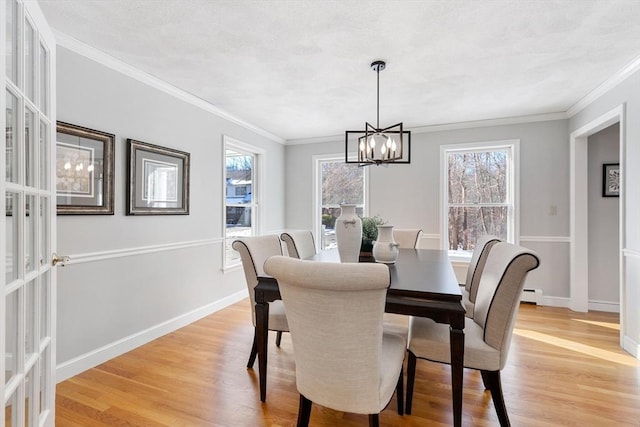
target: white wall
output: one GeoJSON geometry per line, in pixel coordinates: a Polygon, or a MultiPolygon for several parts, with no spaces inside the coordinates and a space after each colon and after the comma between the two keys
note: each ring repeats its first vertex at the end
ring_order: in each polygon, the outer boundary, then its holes
{"type": "Polygon", "coordinates": [[[622,237],[622,280],[624,284],[621,297],[625,304],[621,308],[621,315],[624,319],[625,327],[623,331],[623,347],[638,358],[640,354],[640,221],[636,221],[640,214],[640,187],[634,183],[640,182],[640,148],[640,81],[640,72],[636,71],[572,116],[569,121],[569,131],[572,132],[581,128],[605,114],[623,105],[625,109],[624,120],[620,132],[626,145],[620,159],[622,185],[620,203],[623,221],[621,226],[625,231],[622,237]]]}
{"type": "MultiPolygon", "coordinates": [[[[569,294],[569,143],[566,119],[537,122],[412,134],[412,161],[411,165],[370,166],[370,214],[378,214],[397,227],[408,228],[422,228],[426,236],[425,246],[437,247],[440,233],[439,191],[440,187],[440,146],[459,143],[520,139],[520,243],[539,252],[542,260],[540,268],[530,274],[526,287],[542,289],[547,304],[566,305],[569,294]]],[[[344,152],[343,140],[323,143],[291,145],[286,147],[286,225],[290,228],[312,228],[312,155],[344,152]]]]}
{"type": "Polygon", "coordinates": [[[58,332],[57,355],[60,380],[222,307],[247,294],[242,270],[222,273],[222,164],[222,144],[223,134],[265,150],[265,173],[263,231],[282,229],[284,224],[284,148],[281,144],[184,101],[63,47],[58,47],[57,98],[58,120],[116,134],[115,161],[115,216],[58,216],[58,253],[72,256],[71,264],[58,270],[58,332]],[[191,153],[190,216],[126,216],[126,141],[127,137],[191,153]]]}
{"type": "Polygon", "coordinates": [[[600,304],[607,304],[613,306],[619,305],[619,197],[602,197],[602,183],[603,163],[619,163],[619,124],[616,123],[595,134],[588,137],[588,169],[589,173],[588,194],[588,225],[589,255],[588,259],[589,289],[589,301],[600,304]]]}

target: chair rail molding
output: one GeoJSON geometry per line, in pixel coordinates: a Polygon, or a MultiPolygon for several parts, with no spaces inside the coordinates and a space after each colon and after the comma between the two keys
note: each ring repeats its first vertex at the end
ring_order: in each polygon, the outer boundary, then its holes
{"type": "Polygon", "coordinates": [[[116,258],[125,257],[181,249],[223,243],[225,239],[221,238],[204,239],[200,240],[179,242],[138,247],[126,248],[98,252],[74,254],[69,255],[69,261],[65,263],[67,266],[81,263],[99,261],[116,258]]]}

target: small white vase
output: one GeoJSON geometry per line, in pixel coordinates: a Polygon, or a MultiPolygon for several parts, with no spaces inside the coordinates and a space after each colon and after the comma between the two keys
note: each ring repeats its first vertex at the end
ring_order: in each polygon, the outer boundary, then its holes
{"type": "Polygon", "coordinates": [[[361,244],[362,234],[362,224],[361,220],[356,213],[356,204],[344,204],[339,207],[341,207],[341,212],[335,223],[335,229],[340,261],[344,263],[349,262],[358,262],[361,244]]]}
{"type": "Polygon", "coordinates": [[[378,237],[373,246],[373,256],[376,262],[391,264],[395,263],[398,255],[398,250],[399,244],[395,242],[393,235],[393,225],[377,225],[378,233],[378,237]]]}

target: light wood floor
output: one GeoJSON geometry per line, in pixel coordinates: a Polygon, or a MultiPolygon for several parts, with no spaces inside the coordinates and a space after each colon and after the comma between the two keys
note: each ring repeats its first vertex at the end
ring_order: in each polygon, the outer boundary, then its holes
{"type": "MultiPolygon", "coordinates": [[[[295,426],[298,402],[291,341],[288,334],[284,334],[281,349],[274,346],[275,335],[270,337],[267,400],[263,405],[259,399],[257,370],[245,369],[252,340],[249,302],[245,300],[57,385],[56,426],[226,426],[295,426]]],[[[619,349],[618,315],[598,312],[582,314],[559,308],[539,307],[522,304],[507,366],[502,372],[505,400],[513,426],[640,426],[640,362],[619,349]]],[[[412,416],[399,416],[395,409],[395,397],[379,418],[382,426],[443,426],[452,424],[449,366],[419,360],[412,416]]],[[[498,426],[489,392],[484,392],[479,372],[465,369],[463,415],[463,426],[498,426]]],[[[311,426],[367,426],[367,416],[341,413],[314,405],[311,417],[311,426]]],[[[405,321],[399,315],[391,321],[405,321]]]]}

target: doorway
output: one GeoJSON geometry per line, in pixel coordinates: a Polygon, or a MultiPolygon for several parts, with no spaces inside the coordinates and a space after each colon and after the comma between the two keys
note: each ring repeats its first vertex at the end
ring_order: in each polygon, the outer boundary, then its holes
{"type": "Polygon", "coordinates": [[[624,216],[625,197],[624,188],[624,162],[625,144],[624,105],[621,105],[571,133],[570,138],[570,207],[571,211],[570,226],[570,294],[569,308],[575,311],[586,312],[589,308],[589,223],[588,219],[589,205],[589,178],[588,143],[589,137],[616,123],[619,123],[619,150],[620,180],[618,244],[617,251],[620,304],[620,334],[621,346],[625,331],[625,294],[626,286],[622,269],[624,260],[622,256],[623,241],[625,227],[624,216]]]}

